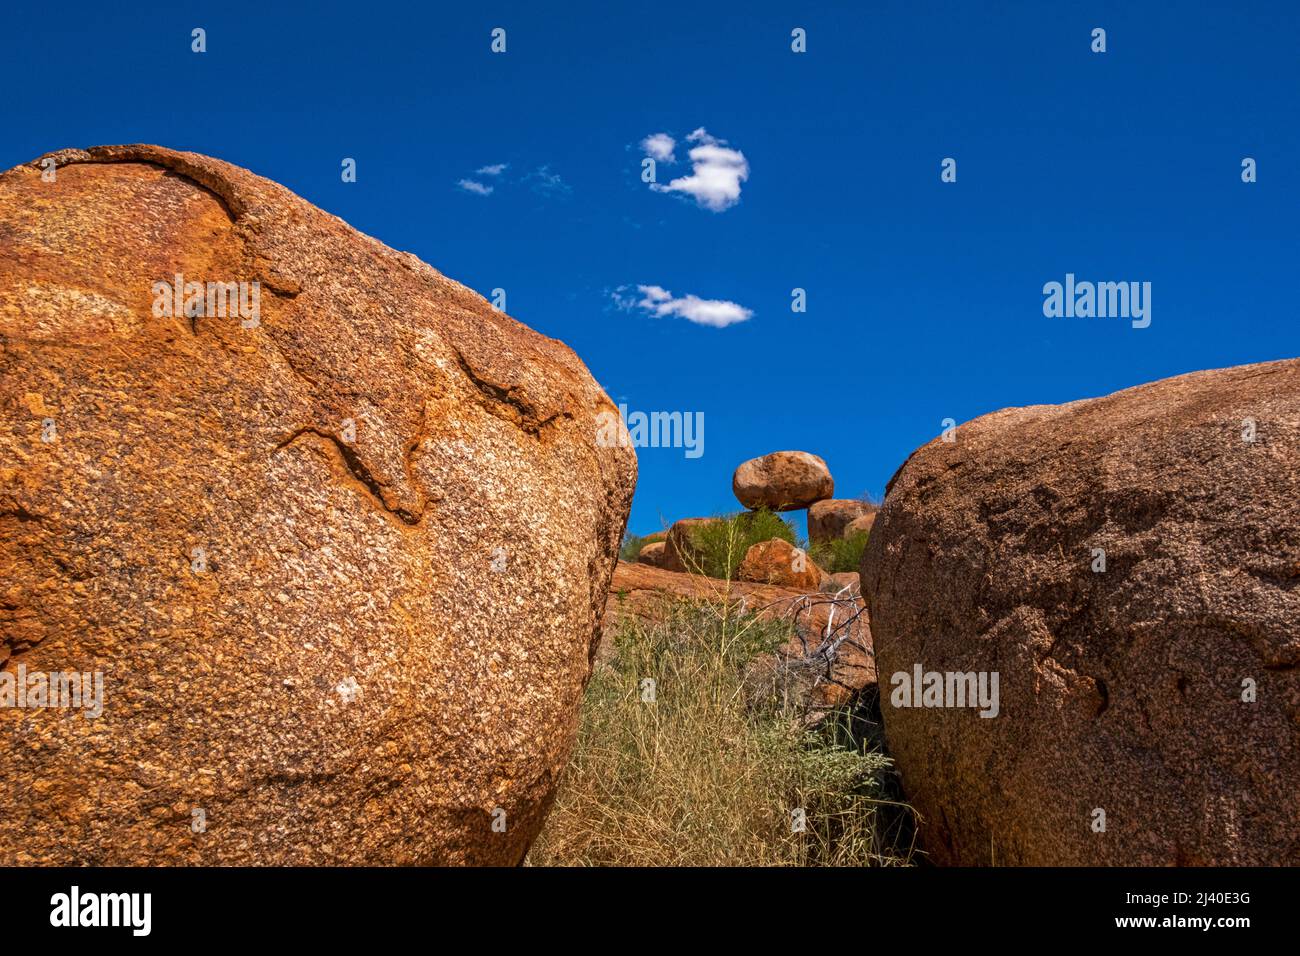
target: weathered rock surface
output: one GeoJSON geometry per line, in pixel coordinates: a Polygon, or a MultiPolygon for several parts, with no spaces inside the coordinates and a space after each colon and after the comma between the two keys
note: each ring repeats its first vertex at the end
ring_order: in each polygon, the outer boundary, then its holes
{"type": "Polygon", "coordinates": [[[750,546],[735,575],[742,581],[769,584],[812,591],[819,590],[827,574],[802,550],[782,539],[773,539],[750,546]]]}
{"type": "Polygon", "coordinates": [[[843,531],[842,537],[848,538],[863,533],[870,533],[873,527],[878,512],[873,510],[869,513],[863,515],[850,521],[845,527],[843,531]]]}
{"type": "Polygon", "coordinates": [[[644,621],[662,619],[670,602],[686,599],[724,604],[767,617],[788,619],[794,624],[794,637],[774,654],[755,662],[756,684],[763,683],[768,690],[778,685],[802,696],[810,721],[819,719],[832,709],[850,705],[865,691],[874,688],[876,677],[868,618],[861,599],[832,601],[828,595],[763,584],[721,580],[673,572],[620,561],[614,573],[605,618],[606,640],[600,649],[603,656],[614,653],[613,642],[608,639],[620,621],[630,617],[644,621]]]}
{"type": "Polygon", "coordinates": [[[595,416],[615,409],[570,349],[519,324],[412,255],[391,250],[266,179],[214,159],[146,145],[58,152],[57,180],[45,183],[35,162],[0,175],[0,664],[6,672],[102,672],[104,713],[96,719],[58,708],[0,708],[0,865],[518,863],[541,825],[569,751],[636,476],[630,447],[597,447],[595,416]],[[260,315],[154,316],[155,284],[180,272],[189,282],[260,282],[260,315]]]}
{"type": "Polygon", "coordinates": [[[692,534],[695,529],[712,524],[720,524],[722,520],[715,518],[686,518],[674,522],[667,535],[663,557],[660,566],[667,570],[680,573],[700,573],[698,554],[692,543],[692,534]]]}
{"type": "Polygon", "coordinates": [[[814,544],[827,542],[845,537],[851,524],[857,519],[873,514],[875,510],[871,504],[857,499],[828,499],[815,502],[808,507],[808,529],[809,541],[814,544]]]}
{"type": "Polygon", "coordinates": [[[863,558],[862,582],[872,617],[886,735],[908,798],[927,821],[920,834],[932,857],[942,863],[1055,865],[1300,864],[1300,359],[1183,375],[1084,402],[1003,410],[958,427],[956,442],[933,441],[914,453],[892,481],[863,558]],[[928,672],[996,672],[999,676],[999,716],[982,720],[973,709],[892,707],[893,675],[917,666],[928,672]],[[1105,833],[1094,832],[1099,810],[1105,812],[1105,833]]]}
{"type": "Polygon", "coordinates": [[[650,543],[644,546],[637,555],[637,563],[647,564],[656,567],[661,567],[663,564],[666,546],[664,541],[650,543]]]}
{"type": "Polygon", "coordinates": [[[846,590],[850,594],[855,596],[860,594],[860,579],[859,572],[837,572],[828,574],[822,585],[823,590],[829,592],[837,592],[846,590]]]}
{"type": "Polygon", "coordinates": [[[817,501],[832,497],[834,490],[834,482],[825,461],[815,455],[800,451],[780,451],[743,462],[733,474],[733,492],[744,507],[752,510],[764,507],[773,511],[787,511],[805,508],[817,501]]]}

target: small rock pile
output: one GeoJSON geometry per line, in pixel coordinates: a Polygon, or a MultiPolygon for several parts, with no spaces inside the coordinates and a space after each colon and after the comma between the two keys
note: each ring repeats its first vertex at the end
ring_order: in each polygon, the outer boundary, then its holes
{"type": "MultiPolygon", "coordinates": [[[[677,519],[668,530],[646,537],[634,565],[620,563],[610,595],[617,610],[606,619],[613,622],[634,606],[636,616],[646,617],[658,603],[638,596],[659,593],[690,599],[710,594],[764,614],[791,618],[796,631],[788,645],[753,662],[756,684],[779,685],[783,696],[802,698],[814,720],[834,708],[848,704],[876,680],[868,618],[860,593],[858,571],[828,574],[802,549],[779,537],[749,546],[730,583],[707,577],[695,537],[699,529],[724,523],[719,517],[677,519]]],[[[741,463],[733,475],[733,491],[744,508],[786,512],[807,509],[809,542],[818,545],[870,530],[877,508],[864,500],[834,498],[834,480],[824,459],[804,451],[779,451],[741,463]]]]}
{"type": "MultiPolygon", "coordinates": [[[[742,505],[751,510],[763,508],[779,513],[807,509],[809,543],[821,544],[870,531],[877,508],[864,500],[833,498],[834,480],[824,459],[804,451],[778,451],[742,463],[733,474],[733,491],[742,505]]],[[[828,575],[802,550],[778,538],[750,546],[736,573],[741,581],[815,590],[831,587],[837,590],[847,587],[857,594],[857,572],[828,575]]],[[[636,561],[675,572],[701,571],[692,549],[691,535],[699,527],[721,521],[716,518],[689,518],[676,521],[666,534],[661,532],[648,537],[636,561]]]]}

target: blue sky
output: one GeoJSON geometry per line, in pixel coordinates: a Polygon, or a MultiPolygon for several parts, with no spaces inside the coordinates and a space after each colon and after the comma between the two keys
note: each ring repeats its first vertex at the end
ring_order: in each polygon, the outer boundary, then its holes
{"type": "Polygon", "coordinates": [[[829,461],[840,496],[879,493],[906,456],[942,428],[1002,407],[1085,398],[1186,371],[1300,355],[1297,307],[1300,126],[1300,3],[746,3],[730,11],[705,3],[315,4],[305,13],[266,3],[8,5],[0,48],[4,168],[60,147],[143,141],[207,153],[249,168],[485,294],[504,287],[511,315],[574,348],[613,398],[635,410],[704,413],[704,455],[689,460],[682,449],[639,449],[640,477],[630,528],[645,534],[669,520],[736,509],[729,478],[739,461],[776,449],[808,449],[829,461]],[[674,137],[677,163],[658,167],[659,184],[691,174],[688,134],[700,128],[745,158],[738,202],[716,212],[685,192],[652,191],[641,179],[642,140],[659,132],[674,137]],[[1123,319],[1045,318],[1042,286],[1070,272],[1082,280],[1151,282],[1151,327],[1135,330],[1123,319]],[[753,314],[722,329],[615,302],[643,285],[737,305],[753,314]],[[341,158],[357,159],[357,183],[340,181],[341,158]],[[207,53],[191,53],[192,28],[207,30],[207,53]],[[490,52],[492,28],[507,30],[505,55],[490,52]],[[792,28],[807,30],[807,53],[791,53],[792,28]],[[1242,158],[1257,160],[1258,182],[1241,182],[1242,158]],[[940,182],[943,158],[957,159],[957,182],[940,182]],[[1106,29],[1107,52],[1090,52],[1092,28],[1106,29]],[[790,311],[793,288],[807,289],[807,312],[790,311]],[[457,186],[463,178],[493,186],[488,196],[457,186]]]}

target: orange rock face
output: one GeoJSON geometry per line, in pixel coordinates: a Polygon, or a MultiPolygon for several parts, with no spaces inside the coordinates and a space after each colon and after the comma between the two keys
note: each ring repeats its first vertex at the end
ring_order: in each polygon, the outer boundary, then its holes
{"type": "Polygon", "coordinates": [[[875,520],[878,512],[874,510],[850,521],[843,529],[842,536],[847,538],[862,533],[869,533],[874,525],[875,520]]]}
{"type": "Polygon", "coordinates": [[[698,560],[692,545],[691,536],[693,530],[706,525],[720,523],[720,519],[712,518],[689,518],[676,521],[670,528],[665,541],[665,547],[660,565],[666,570],[682,573],[699,573],[698,560]]]}
{"type": "Polygon", "coordinates": [[[843,591],[851,595],[860,595],[860,577],[859,572],[837,572],[837,573],[828,574],[822,588],[828,592],[836,592],[843,591]]]}
{"type": "Polygon", "coordinates": [[[1257,865],[1300,864],[1300,388],[1300,359],[1182,375],[1087,401],[1002,410],[957,427],[955,442],[933,441],[915,452],[892,480],[863,557],[862,587],[871,611],[886,736],[908,797],[926,822],[920,837],[937,862],[971,865],[1257,865]],[[998,707],[987,719],[952,695],[935,694],[929,706],[914,695],[916,668],[924,674],[998,675],[998,707]]]}
{"type": "Polygon", "coordinates": [[[855,499],[828,499],[815,502],[808,509],[808,530],[810,543],[820,543],[843,538],[849,533],[850,526],[858,519],[872,515],[875,509],[867,502],[855,499]]]}
{"type": "Polygon", "coordinates": [[[52,183],[35,163],[0,175],[0,661],[5,675],[78,672],[102,677],[101,716],[47,706],[0,706],[5,785],[0,788],[0,864],[250,864],[517,863],[540,827],[568,753],[636,476],[631,448],[598,445],[596,416],[615,409],[568,347],[529,330],[413,256],[387,248],[273,183],[214,159],[144,145],[61,152],[52,183]],[[199,282],[198,308],[167,287],[199,282]]]}
{"type": "Polygon", "coordinates": [[[816,455],[800,451],[780,451],[744,462],[736,470],[733,476],[733,492],[744,507],[751,509],[766,508],[773,511],[799,510],[834,494],[834,482],[825,461],[816,455]]]}
{"type": "Polygon", "coordinates": [[[657,567],[663,566],[664,556],[666,546],[663,541],[648,543],[639,552],[637,558],[637,562],[657,567]]]}
{"type": "Polygon", "coordinates": [[[762,583],[811,590],[819,589],[826,577],[826,573],[813,562],[806,552],[781,539],[772,539],[749,547],[736,575],[743,581],[762,583]]]}

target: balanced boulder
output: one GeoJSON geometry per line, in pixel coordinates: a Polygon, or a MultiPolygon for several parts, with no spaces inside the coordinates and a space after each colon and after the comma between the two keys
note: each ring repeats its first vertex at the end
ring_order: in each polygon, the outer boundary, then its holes
{"type": "Polygon", "coordinates": [[[766,508],[772,511],[786,511],[803,509],[817,501],[832,497],[834,490],[834,482],[825,461],[815,455],[800,451],[780,451],[744,462],[735,471],[733,478],[733,492],[744,507],[751,509],[766,508]]]}
{"type": "Polygon", "coordinates": [[[1002,410],[957,427],[954,441],[935,440],[915,452],[892,480],[863,557],[862,586],[871,613],[886,736],[907,796],[925,822],[920,835],[933,860],[950,864],[1100,865],[1300,865],[1300,359],[1182,375],[1091,400],[1002,410]]]}
{"type": "Polygon", "coordinates": [[[57,153],[0,176],[0,695],[58,674],[82,675],[102,693],[0,708],[0,865],[518,864],[541,826],[572,743],[636,475],[631,447],[597,443],[598,418],[618,414],[581,362],[564,344],[533,332],[412,255],[387,248],[276,184],[216,159],[149,146],[117,146],[57,153]]]}

